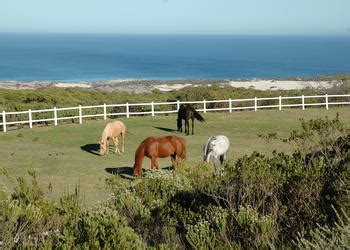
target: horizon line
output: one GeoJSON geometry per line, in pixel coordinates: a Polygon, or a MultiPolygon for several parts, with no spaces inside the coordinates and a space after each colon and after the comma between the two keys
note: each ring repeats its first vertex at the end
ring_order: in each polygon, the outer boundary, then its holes
{"type": "Polygon", "coordinates": [[[318,36],[327,37],[325,36],[332,37],[350,37],[350,32],[346,33],[333,33],[329,34],[325,33],[307,33],[309,34],[303,33],[271,33],[267,34],[257,33],[145,33],[139,32],[141,33],[106,32],[95,32],[97,33],[91,32],[55,32],[33,31],[1,31],[0,29],[0,34],[36,34],[59,35],[125,35],[136,36],[140,35],[161,36],[173,36],[171,35],[178,36],[318,36]]]}

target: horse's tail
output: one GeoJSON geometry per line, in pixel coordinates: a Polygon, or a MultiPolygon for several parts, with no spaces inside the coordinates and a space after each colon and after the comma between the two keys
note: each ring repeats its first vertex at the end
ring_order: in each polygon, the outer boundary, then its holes
{"type": "Polygon", "coordinates": [[[128,130],[127,128],[125,132],[127,132],[125,133],[132,135],[136,135],[134,133],[130,132],[129,128],[128,130]]]}
{"type": "Polygon", "coordinates": [[[193,107],[194,116],[198,121],[203,122],[206,120],[198,113],[200,112],[197,112],[193,107]]]}

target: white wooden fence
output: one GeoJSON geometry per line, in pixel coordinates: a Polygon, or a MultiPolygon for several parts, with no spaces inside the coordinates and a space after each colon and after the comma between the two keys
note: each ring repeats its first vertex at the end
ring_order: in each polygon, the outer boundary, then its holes
{"type": "Polygon", "coordinates": [[[350,104],[350,94],[338,95],[326,95],[303,96],[281,97],[283,96],[276,97],[241,99],[215,100],[208,101],[206,100],[201,101],[167,102],[136,103],[114,104],[107,104],[91,106],[82,106],[62,108],[56,108],[41,110],[32,110],[16,112],[8,112],[2,111],[2,121],[0,124],[3,128],[3,132],[7,132],[7,126],[18,124],[28,124],[31,129],[34,123],[53,121],[54,126],[58,126],[58,121],[70,119],[78,119],[80,124],[82,124],[84,118],[97,117],[103,117],[104,120],[111,116],[125,116],[128,118],[132,115],[150,115],[176,113],[180,106],[180,104],[199,104],[204,105],[197,110],[205,113],[209,111],[227,111],[231,112],[235,110],[252,110],[278,108],[280,111],[282,108],[301,107],[303,111],[307,106],[325,106],[327,110],[332,105],[346,105],[350,104]],[[28,120],[18,121],[6,121],[7,116],[20,115],[28,114],[28,120]],[[64,117],[58,117],[58,111],[77,110],[79,115],[64,117]],[[33,114],[40,113],[46,113],[48,112],[52,113],[52,118],[40,119],[33,120],[33,114]],[[106,109],[111,107],[125,107],[125,112],[115,113],[108,113],[106,109]],[[155,106],[170,105],[177,108],[170,110],[155,110],[155,106]],[[84,114],[84,110],[100,108],[104,113],[84,114]],[[130,107],[149,107],[151,110],[143,111],[131,112],[130,107]],[[227,103],[227,107],[217,108],[208,108],[208,104],[212,104],[227,103]],[[283,100],[299,100],[299,103],[283,103],[283,100]],[[250,103],[250,106],[235,106],[236,103],[243,103],[250,103]],[[263,105],[267,101],[274,101],[276,104],[263,105]],[[317,102],[308,103],[309,99],[320,100],[317,102]],[[337,102],[337,98],[342,98],[343,100],[337,102]]]}

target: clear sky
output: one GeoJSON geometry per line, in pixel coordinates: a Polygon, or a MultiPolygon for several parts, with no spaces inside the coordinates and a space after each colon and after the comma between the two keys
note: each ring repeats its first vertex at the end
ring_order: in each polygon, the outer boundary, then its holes
{"type": "Polygon", "coordinates": [[[297,34],[350,35],[350,0],[0,0],[0,32],[41,32],[64,33],[121,33],[136,34],[141,33],[176,34],[297,34]]]}

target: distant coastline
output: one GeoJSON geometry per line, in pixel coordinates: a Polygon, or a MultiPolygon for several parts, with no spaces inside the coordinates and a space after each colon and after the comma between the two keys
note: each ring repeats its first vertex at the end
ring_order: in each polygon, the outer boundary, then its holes
{"type": "Polygon", "coordinates": [[[106,91],[123,91],[139,93],[150,92],[154,90],[158,90],[163,92],[180,89],[187,87],[203,87],[218,86],[222,87],[229,86],[238,88],[242,87],[243,88],[261,90],[288,90],[309,88],[318,89],[328,89],[342,84],[342,75],[334,76],[310,78],[270,78],[232,79],[213,79],[171,80],[160,80],[138,79],[119,79],[111,80],[89,81],[16,81],[0,81],[0,89],[9,89],[13,90],[28,89],[51,88],[75,88],[106,91]]]}

